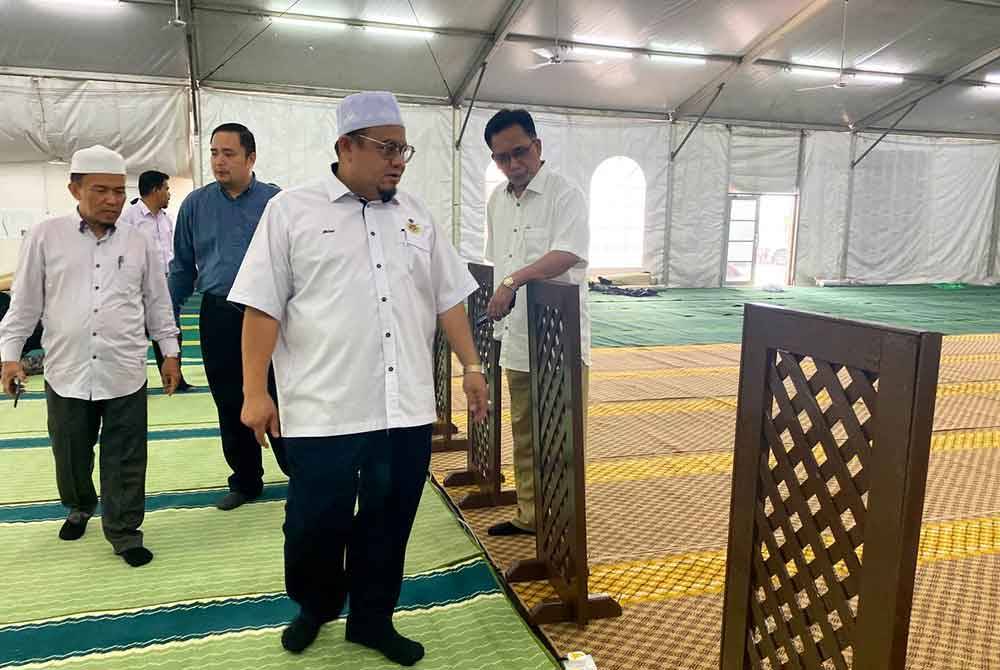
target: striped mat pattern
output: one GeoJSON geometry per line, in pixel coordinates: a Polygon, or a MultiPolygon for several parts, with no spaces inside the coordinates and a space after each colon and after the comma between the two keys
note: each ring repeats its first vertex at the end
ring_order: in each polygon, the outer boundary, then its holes
{"type": "MultiPolygon", "coordinates": [[[[145,538],[155,557],[150,565],[134,570],[113,554],[95,517],[81,541],[61,543],[56,536],[66,512],[57,498],[41,379],[31,377],[29,391],[15,410],[9,400],[0,400],[0,470],[6,477],[0,492],[0,564],[5,575],[0,608],[0,668],[138,669],[349,668],[363,670],[396,667],[375,652],[344,642],[342,620],[325,626],[315,645],[296,657],[280,648],[280,631],[298,610],[283,592],[282,524],[287,483],[269,452],[264,455],[266,491],[256,502],[227,513],[214,508],[229,472],[221,451],[214,404],[207,390],[195,333],[185,333],[195,344],[186,345],[185,375],[200,390],[168,397],[161,393],[155,368],[150,366],[150,415],[145,538]]],[[[404,583],[396,617],[397,628],[425,644],[427,655],[418,668],[543,670],[560,667],[508,600],[490,563],[457,520],[435,486],[426,485],[407,555],[404,583]]],[[[192,313],[182,315],[184,326],[197,324],[192,313]]]]}

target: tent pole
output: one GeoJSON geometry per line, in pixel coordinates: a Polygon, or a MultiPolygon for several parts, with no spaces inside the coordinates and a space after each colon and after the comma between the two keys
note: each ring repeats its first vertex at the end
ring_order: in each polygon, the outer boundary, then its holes
{"type": "Polygon", "coordinates": [[[842,280],[846,279],[848,262],[848,255],[853,214],[853,205],[856,173],[854,159],[856,153],[858,136],[855,132],[851,136],[849,167],[849,176],[845,218],[845,227],[841,253],[839,278],[842,280]]]}

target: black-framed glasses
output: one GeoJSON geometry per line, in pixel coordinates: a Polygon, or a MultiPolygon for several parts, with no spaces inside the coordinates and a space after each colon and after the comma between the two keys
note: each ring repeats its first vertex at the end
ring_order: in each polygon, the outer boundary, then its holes
{"type": "Polygon", "coordinates": [[[534,141],[527,145],[519,146],[508,152],[497,154],[495,153],[491,155],[492,159],[499,165],[509,165],[513,159],[520,161],[525,160],[530,154],[534,141]]]}
{"type": "Polygon", "coordinates": [[[404,163],[408,163],[413,157],[415,153],[415,148],[411,145],[405,145],[392,141],[382,141],[360,134],[356,136],[374,143],[378,146],[378,150],[382,157],[387,160],[391,160],[400,157],[404,163]]]}

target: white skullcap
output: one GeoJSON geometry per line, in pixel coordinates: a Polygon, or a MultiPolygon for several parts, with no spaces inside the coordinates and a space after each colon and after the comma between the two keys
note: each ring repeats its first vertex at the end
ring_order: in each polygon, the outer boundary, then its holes
{"type": "Polygon", "coordinates": [[[126,167],[124,158],[118,153],[100,145],[96,145],[88,148],[79,150],[73,154],[70,166],[70,174],[105,174],[126,175],[126,167]]]}
{"type": "Polygon", "coordinates": [[[375,126],[404,126],[399,105],[393,93],[382,91],[372,91],[353,94],[343,99],[337,110],[338,133],[342,136],[354,131],[375,126]]]}

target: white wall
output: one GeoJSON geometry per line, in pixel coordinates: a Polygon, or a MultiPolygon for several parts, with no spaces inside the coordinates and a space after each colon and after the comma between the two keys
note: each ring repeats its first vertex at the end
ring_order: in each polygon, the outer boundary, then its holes
{"type": "MultiPolygon", "coordinates": [[[[796,282],[839,277],[846,247],[847,276],[864,280],[896,282],[975,281],[986,279],[1000,152],[1000,143],[890,136],[852,172],[849,134],[809,131],[804,146],[796,282]]],[[[698,128],[671,168],[669,157],[690,124],[561,114],[534,114],[547,162],[589,193],[593,173],[606,158],[626,155],[640,166],[646,185],[642,264],[658,280],[668,279],[671,286],[719,286],[724,248],[726,199],[728,190],[788,190],[797,172],[798,134],[705,124],[698,128]]],[[[191,138],[187,91],[177,88],[0,76],[5,92],[0,101],[0,237],[19,238],[22,230],[43,217],[71,211],[74,204],[66,189],[68,167],[47,162],[66,158],[73,149],[100,142],[125,153],[131,173],[155,168],[173,175],[174,210],[192,186],[191,165],[200,163],[207,180],[207,138],[191,138]],[[191,155],[200,140],[202,157],[191,155]]],[[[258,175],[285,187],[324,173],[332,160],[337,100],[202,90],[203,131],[225,121],[243,121],[258,135],[258,175]]],[[[419,151],[407,170],[403,187],[426,200],[441,226],[453,225],[452,111],[447,107],[404,107],[409,139],[419,151]]],[[[490,157],[481,134],[494,109],[475,109],[461,151],[460,251],[469,259],[481,259],[484,239],[484,182],[490,157]]],[[[0,273],[12,265],[12,243],[0,247],[0,273]]],[[[875,138],[860,136],[855,157],[875,138]]]]}

